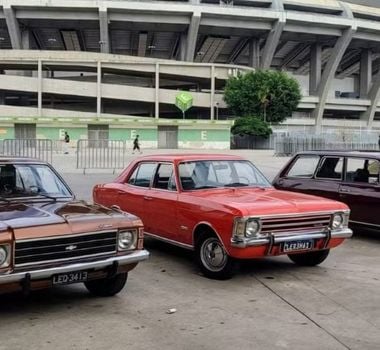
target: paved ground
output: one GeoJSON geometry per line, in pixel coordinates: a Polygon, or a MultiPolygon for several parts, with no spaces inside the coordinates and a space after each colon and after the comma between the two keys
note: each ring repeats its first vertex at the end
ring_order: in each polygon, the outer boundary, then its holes
{"type": "MultiPolygon", "coordinates": [[[[49,349],[102,349],[242,349],[380,349],[380,239],[357,235],[352,239],[333,251],[327,260],[319,267],[306,268],[294,266],[286,257],[249,262],[244,264],[236,277],[227,281],[217,281],[209,280],[200,275],[192,262],[192,253],[147,239],[146,245],[151,253],[151,259],[139,265],[130,275],[127,288],[114,298],[101,299],[89,296],[84,288],[78,285],[35,293],[27,300],[18,295],[2,296],[0,300],[0,350],[49,349]],[[169,308],[176,308],[178,312],[167,314],[169,308]]],[[[74,157],[70,155],[64,159],[62,155],[55,165],[63,171],[66,179],[77,193],[86,198],[90,198],[92,183],[111,180],[115,176],[106,172],[83,175],[73,168],[74,157]]],[[[272,177],[287,159],[273,158],[269,152],[245,151],[240,153],[253,160],[268,177],[272,177]]]]}

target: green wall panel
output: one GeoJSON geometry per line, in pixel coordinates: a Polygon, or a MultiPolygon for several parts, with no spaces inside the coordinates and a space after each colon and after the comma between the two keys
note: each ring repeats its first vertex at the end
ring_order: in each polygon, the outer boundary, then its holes
{"type": "Polygon", "coordinates": [[[87,128],[62,127],[41,127],[37,126],[37,135],[41,138],[45,138],[55,140],[61,139],[64,135],[60,135],[61,130],[66,131],[67,131],[70,136],[71,141],[72,140],[77,140],[84,137],[85,135],[87,138],[87,128]]]}
{"type": "Polygon", "coordinates": [[[0,139],[13,139],[14,137],[14,127],[4,127],[0,126],[0,139]]]}
{"type": "Polygon", "coordinates": [[[185,129],[179,129],[178,136],[179,141],[186,142],[197,141],[201,141],[205,142],[210,141],[215,141],[224,142],[230,140],[230,129],[222,130],[205,129],[204,130],[198,129],[193,130],[185,129]]]}
{"type": "Polygon", "coordinates": [[[156,128],[152,129],[142,129],[138,128],[118,129],[110,128],[109,133],[109,138],[112,140],[130,140],[134,139],[135,135],[139,135],[140,140],[151,141],[156,141],[157,139],[157,130],[156,128]]]}

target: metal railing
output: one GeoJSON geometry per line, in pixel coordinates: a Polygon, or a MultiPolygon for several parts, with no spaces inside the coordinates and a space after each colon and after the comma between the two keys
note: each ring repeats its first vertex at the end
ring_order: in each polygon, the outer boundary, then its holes
{"type": "Polygon", "coordinates": [[[83,173],[85,173],[86,169],[113,169],[114,174],[116,169],[120,169],[125,167],[126,141],[122,140],[90,140],[85,139],[77,141],[77,169],[83,169],[83,173]]]}
{"type": "Polygon", "coordinates": [[[275,138],[275,155],[280,156],[291,156],[299,152],[313,150],[378,150],[379,148],[378,143],[370,139],[350,140],[346,141],[334,141],[327,137],[311,136],[306,136],[302,137],[298,136],[280,136],[275,138]]]}
{"type": "Polygon", "coordinates": [[[1,143],[0,153],[4,156],[15,156],[22,157],[35,158],[52,163],[52,153],[53,149],[52,144],[52,140],[48,139],[4,139],[1,143]]]}

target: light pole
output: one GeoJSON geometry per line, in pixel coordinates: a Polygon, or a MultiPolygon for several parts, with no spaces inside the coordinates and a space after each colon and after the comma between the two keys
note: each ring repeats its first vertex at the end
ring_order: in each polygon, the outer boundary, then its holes
{"type": "Polygon", "coordinates": [[[216,120],[218,120],[218,116],[219,106],[219,102],[215,102],[216,112],[216,120]]]}

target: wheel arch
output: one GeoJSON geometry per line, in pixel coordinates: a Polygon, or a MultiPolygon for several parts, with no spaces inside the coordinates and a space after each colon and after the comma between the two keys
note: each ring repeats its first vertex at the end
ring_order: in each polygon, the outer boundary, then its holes
{"type": "Polygon", "coordinates": [[[194,227],[193,234],[193,240],[192,238],[194,248],[195,248],[200,237],[202,233],[207,232],[216,236],[222,244],[226,251],[228,252],[225,245],[223,240],[218,232],[213,225],[208,222],[200,222],[194,227]]]}

